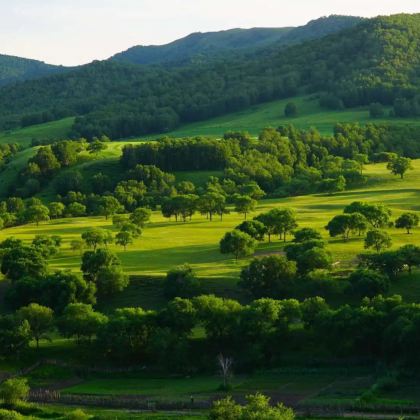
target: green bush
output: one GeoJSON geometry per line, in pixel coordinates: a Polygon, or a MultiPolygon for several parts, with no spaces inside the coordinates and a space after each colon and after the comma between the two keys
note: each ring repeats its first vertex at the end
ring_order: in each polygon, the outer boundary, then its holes
{"type": "Polygon", "coordinates": [[[78,409],[77,410],[67,413],[64,418],[67,420],[87,420],[89,417],[90,416],[83,411],[84,410],[78,409]]]}
{"type": "Polygon", "coordinates": [[[19,378],[12,378],[3,383],[0,387],[0,395],[3,399],[6,404],[13,404],[17,402],[26,398],[31,388],[27,384],[27,379],[19,378]]]}
{"type": "Polygon", "coordinates": [[[12,411],[4,409],[0,409],[0,420],[22,420],[23,418],[23,416],[15,411],[12,411]]]}

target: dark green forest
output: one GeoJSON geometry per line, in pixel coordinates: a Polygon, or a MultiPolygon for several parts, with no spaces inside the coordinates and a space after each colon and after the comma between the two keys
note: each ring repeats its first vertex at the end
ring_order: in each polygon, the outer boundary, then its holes
{"type": "Polygon", "coordinates": [[[70,136],[90,139],[104,135],[114,139],[157,132],[168,132],[182,124],[206,119],[241,110],[258,103],[295,96],[300,88],[315,95],[323,106],[334,109],[350,108],[378,103],[395,106],[394,115],[404,116],[420,114],[417,96],[419,92],[419,62],[418,41],[420,33],[420,15],[393,15],[364,21],[337,34],[289,47],[280,53],[249,61],[235,60],[192,68],[152,68],[114,62],[96,62],[77,70],[4,87],[0,99],[1,125],[3,129],[20,126],[24,115],[26,124],[31,125],[29,114],[33,113],[33,124],[39,124],[39,113],[48,110],[52,112],[65,109],[82,117],[77,118],[70,136]]]}
{"type": "Polygon", "coordinates": [[[111,57],[111,60],[128,62],[145,65],[182,66],[207,64],[217,60],[231,59],[233,55],[241,59],[249,59],[253,56],[267,55],[277,51],[281,47],[286,47],[293,44],[297,44],[309,39],[314,39],[338,32],[343,29],[361,22],[362,18],[347,16],[332,15],[328,17],[324,17],[311,21],[307,24],[299,27],[273,28],[234,29],[226,31],[203,33],[195,33],[166,45],[158,46],[137,46],[111,57]]]}
{"type": "Polygon", "coordinates": [[[44,63],[44,62],[17,57],[4,55],[0,55],[0,87],[11,83],[48,75],[71,69],[61,66],[57,66],[44,63]]]}

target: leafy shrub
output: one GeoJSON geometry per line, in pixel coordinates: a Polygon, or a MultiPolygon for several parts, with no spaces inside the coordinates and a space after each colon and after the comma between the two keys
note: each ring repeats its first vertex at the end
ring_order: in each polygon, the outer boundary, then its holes
{"type": "Polygon", "coordinates": [[[15,411],[11,411],[4,409],[0,409],[0,420],[22,420],[23,418],[23,416],[15,411]]]}
{"type": "Polygon", "coordinates": [[[68,420],[87,420],[89,416],[89,415],[84,412],[83,410],[79,409],[76,410],[71,412],[70,412],[65,415],[65,419],[68,420]]]}
{"type": "Polygon", "coordinates": [[[3,399],[6,404],[13,404],[21,400],[26,398],[28,394],[30,389],[27,384],[27,380],[22,378],[12,378],[3,383],[0,387],[0,395],[3,399]]]}

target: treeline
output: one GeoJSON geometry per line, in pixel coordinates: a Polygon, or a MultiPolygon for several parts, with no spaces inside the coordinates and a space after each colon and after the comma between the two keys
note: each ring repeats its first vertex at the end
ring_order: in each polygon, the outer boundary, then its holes
{"type": "Polygon", "coordinates": [[[56,109],[48,110],[41,112],[23,116],[21,119],[21,125],[23,128],[50,122],[59,120],[73,116],[75,116],[73,112],[68,109],[65,108],[61,109],[56,109]]]}
{"type": "Polygon", "coordinates": [[[112,179],[106,174],[98,173],[87,181],[79,171],[66,172],[60,175],[60,169],[75,165],[79,155],[86,151],[97,156],[107,145],[110,140],[105,135],[99,139],[94,137],[90,143],[81,138],[76,141],[64,140],[40,148],[20,175],[17,184],[17,189],[8,194],[25,198],[32,196],[48,183],[52,182],[60,202],[70,204],[75,201],[88,207],[87,214],[95,212],[89,203],[100,200],[99,194],[114,195],[128,212],[140,206],[154,208],[163,204],[165,198],[191,194],[200,196],[208,192],[216,192],[225,196],[227,202],[235,202],[228,196],[245,195],[257,200],[267,195],[272,197],[298,196],[318,191],[330,194],[344,190],[348,186],[357,186],[367,181],[362,171],[369,162],[388,162],[391,171],[402,176],[411,166],[408,159],[397,156],[420,157],[420,128],[410,126],[399,126],[382,123],[361,127],[357,124],[349,125],[335,124],[333,136],[323,136],[315,129],[298,131],[292,126],[268,127],[261,132],[257,141],[251,139],[247,132],[226,132],[221,141],[211,138],[198,137],[173,140],[166,137],[144,144],[124,146],[120,160],[123,170],[117,177],[112,179]],[[221,170],[224,174],[219,178],[210,178],[205,188],[198,188],[191,183],[176,183],[176,178],[170,171],[221,170]]]}
{"type": "Polygon", "coordinates": [[[350,108],[378,103],[392,105],[402,98],[410,101],[419,94],[419,86],[414,69],[419,65],[420,55],[418,51],[419,27],[419,15],[396,15],[366,20],[337,34],[288,48],[279,54],[274,54],[254,60],[233,60],[196,67],[182,68],[149,68],[111,61],[92,63],[77,70],[4,87],[0,101],[0,111],[3,117],[0,125],[5,129],[19,124],[21,115],[47,110],[68,108],[72,113],[82,116],[74,123],[71,138],[84,137],[88,139],[105,135],[113,139],[156,132],[163,133],[174,129],[180,124],[203,120],[241,110],[258,103],[295,96],[299,87],[305,87],[308,93],[327,92],[320,99],[321,105],[336,109],[350,108]]]}
{"type": "Polygon", "coordinates": [[[26,349],[32,339],[41,340],[52,330],[57,330],[62,337],[73,339],[80,345],[85,345],[94,349],[96,356],[121,364],[142,363],[157,364],[175,373],[187,366],[201,370],[213,369],[215,357],[222,351],[234,359],[237,369],[271,368],[279,365],[291,349],[295,352],[306,347],[309,343],[337,358],[357,358],[374,362],[397,363],[418,367],[420,305],[404,303],[400,296],[367,298],[358,306],[351,307],[347,305],[332,310],[321,297],[309,298],[302,302],[293,299],[287,300],[259,299],[246,306],[234,300],[203,295],[190,300],[177,298],[160,311],[145,311],[140,308],[117,309],[114,314],[108,316],[94,310],[90,304],[72,303],[56,314],[52,309],[35,304],[20,308],[15,314],[0,318],[0,339],[2,356],[12,357],[26,349]],[[292,326],[296,319],[302,319],[306,333],[304,340],[292,326]],[[192,338],[196,325],[204,326],[205,338],[200,340],[192,338]]]}

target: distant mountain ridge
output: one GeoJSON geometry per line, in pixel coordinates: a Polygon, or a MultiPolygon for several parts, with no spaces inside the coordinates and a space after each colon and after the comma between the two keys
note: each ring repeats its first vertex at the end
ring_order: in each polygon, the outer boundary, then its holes
{"type": "Polygon", "coordinates": [[[74,69],[69,67],[51,65],[40,61],[5,55],[0,55],[0,87],[11,83],[53,74],[72,69],[74,69]]]}
{"type": "MultiPolygon", "coordinates": [[[[235,57],[242,59],[247,55],[252,58],[271,53],[271,49],[278,51],[279,47],[302,42],[307,39],[313,39],[337,32],[343,28],[357,24],[363,19],[357,17],[341,16],[331,16],[314,20],[301,27],[234,29],[223,31],[191,34],[186,37],[161,46],[137,46],[115,55],[108,60],[113,61],[119,61],[141,65],[155,65],[169,67],[186,66],[211,63],[216,60],[231,59],[235,57]]],[[[78,68],[52,65],[41,61],[0,54],[0,87],[13,83],[50,75],[78,68]]]]}
{"type": "Polygon", "coordinates": [[[135,46],[110,58],[110,60],[128,62],[136,64],[147,65],[182,66],[207,63],[217,60],[230,59],[235,56],[242,57],[247,55],[251,58],[271,53],[271,49],[277,52],[280,46],[284,47],[336,33],[345,28],[356,25],[365,19],[360,17],[332,15],[314,20],[305,25],[298,27],[238,29],[217,32],[199,33],[194,33],[165,45],[157,46],[135,46]]]}
{"type": "Polygon", "coordinates": [[[109,60],[129,62],[136,64],[146,65],[161,64],[167,62],[176,62],[179,60],[186,59],[198,54],[217,52],[231,50],[242,50],[248,48],[254,48],[266,46],[282,38],[284,34],[293,29],[292,27],[287,28],[270,28],[234,29],[223,31],[202,33],[200,32],[194,33],[165,45],[135,46],[113,56],[109,60]]]}

